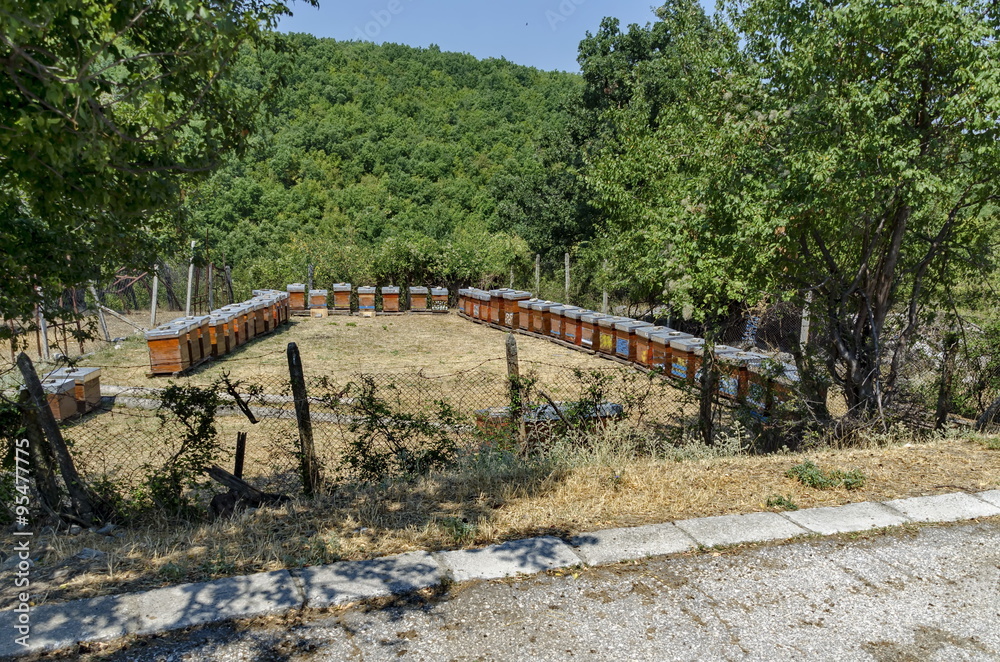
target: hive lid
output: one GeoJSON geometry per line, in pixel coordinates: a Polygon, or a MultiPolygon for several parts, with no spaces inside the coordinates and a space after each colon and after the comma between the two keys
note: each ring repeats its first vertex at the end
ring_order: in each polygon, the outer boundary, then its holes
{"type": "Polygon", "coordinates": [[[435,287],[436,288],[431,288],[431,292],[432,296],[446,296],[450,293],[447,288],[435,287]]]}
{"type": "Polygon", "coordinates": [[[519,308],[527,309],[531,309],[534,303],[535,303],[539,300],[532,298],[530,299],[520,300],[517,302],[519,308]]]}
{"type": "Polygon", "coordinates": [[[367,295],[376,293],[376,288],[373,286],[361,286],[357,288],[358,294],[363,294],[367,295]]]}
{"type": "Polygon", "coordinates": [[[689,337],[687,338],[678,338],[672,339],[670,344],[673,349],[677,349],[683,351],[692,351],[704,345],[705,340],[701,338],[689,337]]]}
{"type": "MultiPolygon", "coordinates": [[[[422,286],[412,286],[408,288],[410,294],[421,294],[425,295],[429,293],[429,288],[422,286]]],[[[460,294],[464,291],[460,290],[460,294]]]]}
{"type": "Polygon", "coordinates": [[[543,312],[549,310],[554,306],[561,305],[557,303],[549,301],[537,301],[532,303],[531,308],[536,311],[541,311],[543,312]]]}
{"type": "Polygon", "coordinates": [[[382,295],[391,294],[400,294],[400,288],[396,286],[385,286],[381,288],[382,295]]]}
{"type": "Polygon", "coordinates": [[[175,327],[159,327],[154,329],[146,331],[144,335],[147,341],[150,340],[158,340],[179,338],[182,334],[186,333],[186,329],[175,327]]]}
{"type": "Polygon", "coordinates": [[[650,335],[669,331],[669,328],[656,325],[652,325],[648,326],[642,327],[636,329],[636,335],[645,339],[649,339],[650,335]]]}
{"type": "Polygon", "coordinates": [[[720,357],[720,361],[732,365],[738,365],[748,367],[759,366],[761,363],[769,358],[767,355],[755,352],[738,351],[733,353],[728,353],[720,357]]]}
{"type": "Polygon", "coordinates": [[[666,331],[660,332],[650,334],[650,340],[657,344],[670,345],[673,340],[678,340],[692,338],[694,337],[690,334],[673,330],[666,331]]]}
{"type": "MultiPolygon", "coordinates": [[[[725,345],[716,345],[714,349],[717,356],[729,355],[738,353],[740,350],[737,348],[725,345]]],[[[694,351],[695,355],[700,356],[704,356],[704,345],[694,351]]]]}
{"type": "Polygon", "coordinates": [[[98,367],[64,367],[53,371],[46,376],[46,379],[73,379],[78,382],[87,380],[95,377],[99,377],[102,369],[98,367]]]}
{"type": "Polygon", "coordinates": [[[627,331],[633,331],[642,328],[651,327],[655,326],[651,323],[637,320],[629,320],[617,322],[614,326],[616,330],[627,331]]]}
{"type": "Polygon", "coordinates": [[[575,320],[581,320],[583,316],[591,314],[594,312],[583,308],[576,307],[572,307],[563,311],[563,316],[570,319],[575,320]]]}
{"type": "Polygon", "coordinates": [[[287,284],[287,292],[299,292],[304,293],[306,290],[306,285],[301,283],[287,284]]]}
{"type": "Polygon", "coordinates": [[[586,323],[595,324],[601,319],[607,317],[609,317],[605,314],[591,311],[580,316],[581,321],[586,323]]]}
{"type": "Polygon", "coordinates": [[[531,293],[523,291],[510,290],[503,293],[502,297],[506,300],[518,301],[531,299],[532,297],[531,293]]]}
{"type": "Polygon", "coordinates": [[[328,294],[328,290],[324,289],[317,289],[313,290],[310,290],[310,295],[313,296],[313,295],[320,296],[327,296],[328,294]]]}
{"type": "Polygon", "coordinates": [[[46,379],[41,382],[43,390],[47,393],[54,394],[64,394],[74,391],[76,386],[76,380],[72,378],[63,379],[57,378],[55,379],[46,379]]]}
{"type": "Polygon", "coordinates": [[[352,289],[352,285],[349,283],[337,283],[332,286],[333,292],[350,292],[352,289]]]}
{"type": "Polygon", "coordinates": [[[597,320],[598,325],[603,328],[613,328],[616,323],[628,321],[632,322],[636,321],[630,318],[619,316],[606,316],[597,320]]]}

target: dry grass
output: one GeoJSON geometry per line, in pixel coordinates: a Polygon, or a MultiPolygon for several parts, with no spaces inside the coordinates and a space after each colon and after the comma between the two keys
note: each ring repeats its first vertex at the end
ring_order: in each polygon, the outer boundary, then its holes
{"type": "Polygon", "coordinates": [[[737,456],[683,460],[628,459],[622,456],[613,430],[590,451],[571,451],[553,463],[539,467],[498,460],[497,456],[469,456],[460,471],[419,481],[362,488],[343,488],[315,502],[299,502],[280,508],[246,512],[231,520],[179,528],[166,525],[126,531],[120,538],[105,538],[90,534],[44,537],[49,552],[32,577],[43,602],[137,590],[153,586],[229,575],[372,557],[417,549],[441,549],[485,544],[543,533],[561,535],[695,517],[765,510],[768,497],[781,495],[803,508],[958,491],[980,491],[1000,486],[1000,457],[994,449],[997,439],[940,439],[926,443],[757,457],[737,456]],[[785,476],[785,471],[808,458],[824,469],[859,470],[868,478],[862,490],[815,490],[785,476]],[[85,547],[101,550],[107,555],[89,563],[69,560],[85,547]]]}

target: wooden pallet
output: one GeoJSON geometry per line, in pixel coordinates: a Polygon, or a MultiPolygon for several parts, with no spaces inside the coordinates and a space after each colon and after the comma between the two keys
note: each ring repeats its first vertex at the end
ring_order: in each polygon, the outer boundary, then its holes
{"type": "Polygon", "coordinates": [[[216,358],[211,356],[206,356],[196,363],[183,370],[171,373],[159,373],[147,372],[146,374],[147,378],[160,377],[180,377],[200,367],[206,363],[216,358]]]}

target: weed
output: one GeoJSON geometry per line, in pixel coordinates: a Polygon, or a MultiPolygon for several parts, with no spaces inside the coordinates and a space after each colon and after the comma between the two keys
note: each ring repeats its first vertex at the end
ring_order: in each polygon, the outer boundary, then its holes
{"type": "Polygon", "coordinates": [[[791,499],[781,495],[773,495],[767,498],[766,506],[769,508],[778,508],[787,511],[795,511],[799,509],[798,507],[791,499]]]}
{"type": "Polygon", "coordinates": [[[440,520],[441,527],[449,534],[456,544],[464,545],[472,543],[475,539],[477,528],[474,524],[470,524],[466,518],[447,517],[440,520]]]}
{"type": "Polygon", "coordinates": [[[789,469],[785,475],[798,480],[804,485],[820,490],[831,489],[841,486],[848,490],[855,490],[863,487],[866,479],[863,473],[859,470],[854,470],[846,472],[835,470],[826,473],[820,469],[810,460],[789,469]]]}
{"type": "Polygon", "coordinates": [[[358,326],[357,323],[353,322],[349,322],[344,325],[347,327],[356,327],[358,326]]]}

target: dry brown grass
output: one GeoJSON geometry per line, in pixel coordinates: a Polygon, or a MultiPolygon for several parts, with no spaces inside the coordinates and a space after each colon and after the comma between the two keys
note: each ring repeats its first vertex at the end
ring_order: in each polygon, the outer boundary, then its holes
{"type": "Polygon", "coordinates": [[[613,452],[586,454],[543,468],[512,464],[501,470],[467,462],[464,470],[419,481],[366,488],[342,488],[318,501],[244,513],[232,520],[178,528],[166,525],[126,531],[120,538],[105,538],[90,534],[44,537],[49,551],[32,578],[44,602],[128,591],[171,583],[202,580],[220,576],[366,558],[418,549],[441,549],[484,544],[543,533],[561,535],[695,517],[765,510],[768,497],[781,494],[802,508],[951,492],[993,489],[1000,485],[1000,457],[995,450],[996,438],[976,440],[941,439],[925,443],[756,457],[741,456],[680,461],[623,458],[613,452]],[[868,478],[862,490],[815,490],[785,476],[785,471],[808,458],[824,469],[859,470],[868,478]],[[85,546],[103,551],[107,556],[87,564],[69,560],[85,546]]]}

